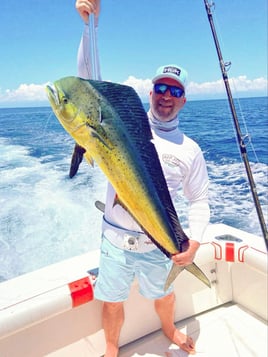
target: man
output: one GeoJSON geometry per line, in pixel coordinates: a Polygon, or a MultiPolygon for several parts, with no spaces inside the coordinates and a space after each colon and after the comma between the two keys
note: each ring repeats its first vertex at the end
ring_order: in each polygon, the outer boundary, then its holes
{"type": "MultiPolygon", "coordinates": [[[[173,64],[160,67],[153,79],[153,88],[150,92],[150,108],[148,116],[155,144],[172,199],[174,199],[179,187],[182,186],[185,197],[189,200],[189,225],[191,233],[188,250],[176,254],[169,260],[144,234],[140,234],[141,239],[133,246],[124,238],[131,236],[131,232],[141,232],[141,228],[121,205],[114,205],[116,194],[112,186],[108,184],[104,218],[103,222],[100,266],[98,279],[95,289],[95,297],[103,302],[103,325],[106,341],[106,350],[105,357],[117,357],[119,350],[118,344],[120,333],[124,320],[124,302],[128,297],[130,286],[136,276],[139,282],[140,293],[149,299],[153,299],[156,311],[160,319],[163,331],[171,341],[190,354],[195,354],[195,347],[192,338],[177,330],[174,324],[175,298],[172,286],[165,293],[163,287],[170,269],[173,262],[178,265],[184,266],[192,263],[209,220],[208,191],[208,178],[206,166],[202,153],[198,145],[179,130],[178,113],[186,103],[185,92],[187,73],[182,67],[173,64]]],[[[90,71],[86,67],[89,62],[88,37],[85,33],[79,48],[78,59],[78,76],[88,79],[90,71]]],[[[89,14],[93,12],[97,18],[99,11],[99,0],[76,0],[76,7],[87,27],[89,14]]]]}

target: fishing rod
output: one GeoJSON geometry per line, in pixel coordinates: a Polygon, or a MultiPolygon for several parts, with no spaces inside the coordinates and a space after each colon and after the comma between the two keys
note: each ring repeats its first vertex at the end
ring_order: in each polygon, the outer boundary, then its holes
{"type": "Polygon", "coordinates": [[[223,79],[225,86],[232,115],[236,131],[237,139],[240,150],[241,155],[244,163],[250,187],[258,217],[261,228],[265,242],[267,250],[268,250],[268,234],[266,225],[261,207],[257,193],[256,187],[250,166],[247,154],[246,146],[241,132],[239,123],[229,83],[227,72],[227,68],[230,67],[230,62],[225,63],[223,58],[218,39],[213,19],[211,8],[214,7],[214,2],[209,3],[209,0],[204,0],[205,7],[212,32],[214,41],[216,48],[221,70],[223,79]]]}

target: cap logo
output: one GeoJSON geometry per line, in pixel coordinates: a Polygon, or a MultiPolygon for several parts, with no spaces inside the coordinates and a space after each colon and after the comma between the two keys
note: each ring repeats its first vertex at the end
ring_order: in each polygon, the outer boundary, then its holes
{"type": "Polygon", "coordinates": [[[164,67],[163,72],[164,73],[171,73],[177,75],[179,78],[181,71],[179,68],[175,67],[168,66],[170,67],[164,67]]]}

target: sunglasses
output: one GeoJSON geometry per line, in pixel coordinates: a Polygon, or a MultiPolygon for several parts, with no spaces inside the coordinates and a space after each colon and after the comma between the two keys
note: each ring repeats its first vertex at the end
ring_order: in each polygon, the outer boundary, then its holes
{"type": "Polygon", "coordinates": [[[181,88],[180,87],[167,85],[168,84],[156,83],[158,84],[154,84],[154,89],[155,93],[160,94],[165,94],[167,90],[169,90],[172,97],[180,98],[180,97],[184,95],[184,90],[181,88]]]}

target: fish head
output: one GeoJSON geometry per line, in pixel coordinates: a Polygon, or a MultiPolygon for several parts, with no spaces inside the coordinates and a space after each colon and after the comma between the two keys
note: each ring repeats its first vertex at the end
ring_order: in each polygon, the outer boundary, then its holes
{"type": "Polygon", "coordinates": [[[89,81],[76,77],[66,77],[59,80],[55,81],[53,86],[47,86],[46,89],[49,101],[56,116],[62,125],[69,134],[76,139],[87,131],[102,132],[103,130],[101,126],[101,104],[100,106],[101,99],[99,94],[91,85],[89,81]]]}
{"type": "Polygon", "coordinates": [[[61,84],[56,82],[55,81],[54,86],[47,86],[46,89],[48,96],[49,101],[53,110],[61,119],[64,124],[64,122],[68,123],[72,123],[74,119],[77,115],[78,109],[74,104],[69,98],[68,93],[63,90],[60,85],[61,84]]]}

